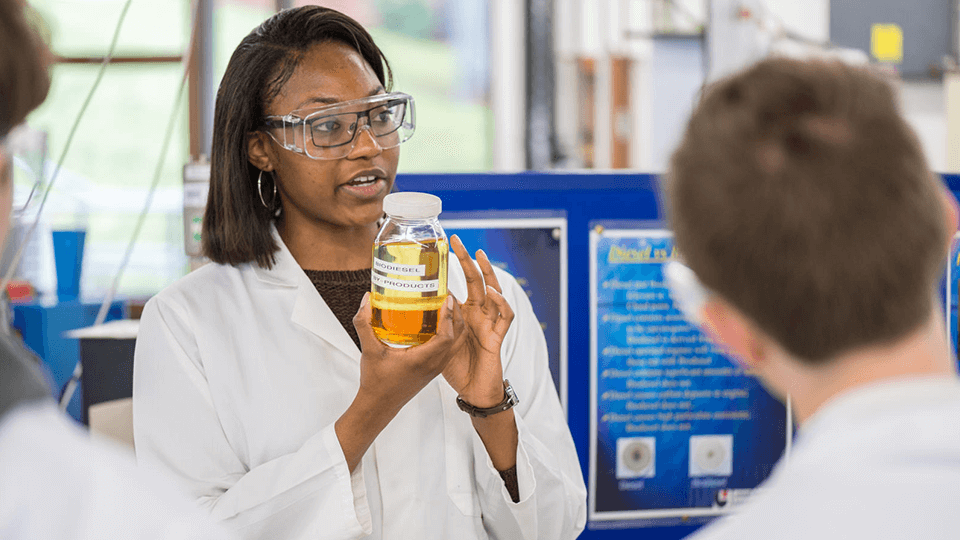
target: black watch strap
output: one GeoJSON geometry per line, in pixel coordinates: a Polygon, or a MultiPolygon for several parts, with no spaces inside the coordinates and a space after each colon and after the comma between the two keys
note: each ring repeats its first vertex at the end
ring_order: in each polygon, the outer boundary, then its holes
{"type": "Polygon", "coordinates": [[[504,399],[498,404],[492,407],[486,408],[479,408],[472,405],[463,400],[460,396],[457,396],[456,401],[459,408],[474,417],[483,418],[511,409],[520,402],[508,380],[504,378],[504,399]]]}

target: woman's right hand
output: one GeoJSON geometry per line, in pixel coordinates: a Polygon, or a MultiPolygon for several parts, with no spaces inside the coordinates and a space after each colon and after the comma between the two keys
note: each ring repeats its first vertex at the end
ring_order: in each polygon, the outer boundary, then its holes
{"type": "Polygon", "coordinates": [[[377,338],[371,324],[372,309],[369,300],[370,293],[366,293],[353,322],[362,343],[360,393],[366,393],[384,404],[394,406],[397,411],[442,371],[466,339],[465,324],[460,308],[452,295],[448,295],[439,312],[437,334],[421,345],[405,348],[396,348],[386,345],[377,338]]]}
{"type": "Polygon", "coordinates": [[[440,309],[437,334],[421,345],[407,348],[391,348],[377,338],[371,324],[372,310],[367,292],[353,321],[361,342],[360,377],[360,388],[353,402],[336,423],[335,429],[349,467],[352,472],[371,443],[407,402],[444,370],[448,363],[463,345],[467,335],[462,314],[455,299],[450,294],[440,309]]]}

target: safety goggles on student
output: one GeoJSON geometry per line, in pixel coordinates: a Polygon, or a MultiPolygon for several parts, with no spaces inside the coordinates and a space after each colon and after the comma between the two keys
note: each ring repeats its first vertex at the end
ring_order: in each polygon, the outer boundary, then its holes
{"type": "Polygon", "coordinates": [[[46,157],[47,147],[47,136],[46,132],[34,129],[26,124],[19,124],[0,140],[0,149],[6,154],[11,166],[0,174],[11,174],[14,185],[12,209],[15,215],[23,213],[29,209],[39,199],[34,195],[43,190],[43,168],[46,157]]]}
{"type": "Polygon", "coordinates": [[[670,294],[678,308],[683,314],[687,321],[700,327],[703,321],[703,309],[711,294],[709,290],[701,283],[692,269],[677,261],[669,261],[664,265],[663,270],[665,281],[670,294]]]}
{"type": "Polygon", "coordinates": [[[337,159],[347,156],[353,149],[359,132],[367,129],[381,149],[390,149],[398,146],[412,137],[415,129],[415,110],[413,97],[404,93],[394,92],[325,106],[299,109],[282,116],[266,116],[264,126],[265,132],[286,149],[318,160],[337,159]]]}

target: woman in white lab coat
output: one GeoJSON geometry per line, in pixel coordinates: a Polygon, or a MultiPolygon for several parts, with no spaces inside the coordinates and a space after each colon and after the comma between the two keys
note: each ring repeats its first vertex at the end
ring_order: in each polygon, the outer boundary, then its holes
{"type": "Polygon", "coordinates": [[[245,538],[280,539],[358,538],[559,539],[576,537],[585,525],[585,490],[577,456],[549,372],[544,337],[526,296],[513,278],[478,254],[479,269],[456,238],[448,278],[452,297],[441,310],[438,334],[425,344],[396,350],[379,343],[370,327],[369,289],[372,246],[382,214],[382,199],[393,187],[401,143],[413,133],[412,97],[390,91],[390,67],[368,33],[352,19],[330,9],[309,6],[280,12],[245,38],[231,58],[217,96],[209,199],[203,227],[204,253],[213,261],[156,295],[144,309],[137,343],[134,379],[134,433],[139,462],[174,474],[202,506],[245,538]]]}

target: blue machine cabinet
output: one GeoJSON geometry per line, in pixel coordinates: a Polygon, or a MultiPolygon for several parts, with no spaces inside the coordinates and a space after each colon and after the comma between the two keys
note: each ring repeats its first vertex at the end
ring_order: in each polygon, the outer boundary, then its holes
{"type": "MultiPolygon", "coordinates": [[[[101,304],[74,300],[54,303],[36,302],[12,305],[14,315],[13,326],[23,337],[25,345],[44,361],[56,390],[60,391],[70,378],[79,359],[79,341],[65,336],[65,332],[93,325],[101,304]]],[[[82,391],[79,385],[67,409],[68,413],[78,422],[83,421],[82,400],[82,391]]],[[[125,302],[115,301],[108,310],[107,321],[126,317],[125,302]]]]}

